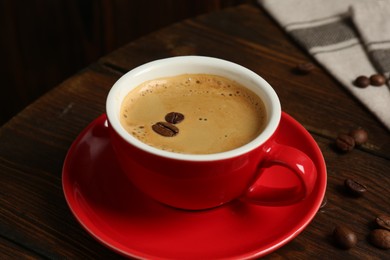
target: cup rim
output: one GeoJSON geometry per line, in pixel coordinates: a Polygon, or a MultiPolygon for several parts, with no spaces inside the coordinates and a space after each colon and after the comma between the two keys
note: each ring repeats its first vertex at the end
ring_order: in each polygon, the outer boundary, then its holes
{"type": "MultiPolygon", "coordinates": [[[[144,151],[158,156],[176,160],[193,161],[212,161],[229,159],[235,157],[245,154],[259,147],[267,141],[273,134],[276,130],[279,124],[281,116],[281,107],[279,99],[276,93],[269,83],[256,73],[238,64],[223,59],[204,56],[178,56],[151,61],[139,66],[129,71],[120,77],[114,84],[110,90],[106,102],[106,112],[109,123],[116,133],[128,143],[144,151]],[[261,133],[254,139],[246,144],[231,150],[223,152],[210,154],[188,154],[165,151],[146,144],[136,138],[126,131],[120,122],[119,115],[120,107],[124,97],[130,90],[147,80],[142,80],[129,86],[128,82],[149,74],[154,70],[162,69],[167,66],[174,66],[182,68],[185,66],[203,66],[221,71],[221,73],[210,73],[206,70],[202,73],[220,75],[238,81],[242,84],[242,79],[252,86],[251,89],[257,94],[262,93],[261,98],[266,106],[267,114],[267,122],[265,127],[261,133]],[[228,76],[234,74],[235,79],[228,76]],[[129,89],[123,93],[123,88],[129,89]]],[[[171,72],[171,75],[165,77],[178,75],[186,73],[171,72]]],[[[150,77],[151,80],[159,77],[150,77]]],[[[242,85],[248,87],[247,83],[242,85]]],[[[192,71],[188,71],[187,73],[193,73],[192,71]]]]}

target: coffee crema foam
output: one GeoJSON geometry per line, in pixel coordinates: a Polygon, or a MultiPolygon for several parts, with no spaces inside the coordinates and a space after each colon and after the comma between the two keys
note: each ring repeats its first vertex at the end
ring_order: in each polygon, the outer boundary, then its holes
{"type": "Polygon", "coordinates": [[[212,154],[232,150],[248,143],[260,134],[264,128],[266,120],[266,114],[265,107],[261,99],[253,92],[234,81],[220,76],[205,74],[184,74],[178,76],[162,78],[145,82],[128,93],[121,106],[120,119],[122,126],[132,135],[141,141],[156,148],[172,152],[188,154],[212,154]],[[179,112],[185,116],[183,121],[174,125],[179,129],[179,133],[173,137],[162,136],[152,130],[152,125],[158,122],[165,121],[164,117],[171,112],[179,112]]]}

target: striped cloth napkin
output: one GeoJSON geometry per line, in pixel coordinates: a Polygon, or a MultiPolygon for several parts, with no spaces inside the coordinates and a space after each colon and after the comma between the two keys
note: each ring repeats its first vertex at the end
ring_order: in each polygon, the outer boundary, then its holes
{"type": "Polygon", "coordinates": [[[390,0],[257,0],[284,29],[345,87],[358,99],[390,130],[390,88],[385,85],[379,87],[375,86],[369,86],[365,88],[355,87],[354,82],[357,77],[363,75],[369,77],[374,74],[381,73],[388,78],[390,73],[390,0]]]}

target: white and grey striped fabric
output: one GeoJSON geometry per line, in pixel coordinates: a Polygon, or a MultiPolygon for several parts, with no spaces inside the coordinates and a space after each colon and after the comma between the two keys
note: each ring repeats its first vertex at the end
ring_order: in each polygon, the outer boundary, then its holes
{"type": "Polygon", "coordinates": [[[390,0],[258,0],[261,5],[268,11],[283,28],[344,86],[356,97],[390,130],[390,90],[389,86],[359,88],[352,84],[357,76],[364,75],[368,76],[380,72],[388,77],[390,73],[390,0]]]}
{"type": "Polygon", "coordinates": [[[353,5],[350,10],[352,19],[355,26],[358,28],[359,34],[375,67],[389,79],[390,73],[390,20],[389,22],[390,14],[390,0],[374,1],[365,1],[353,5]]]}

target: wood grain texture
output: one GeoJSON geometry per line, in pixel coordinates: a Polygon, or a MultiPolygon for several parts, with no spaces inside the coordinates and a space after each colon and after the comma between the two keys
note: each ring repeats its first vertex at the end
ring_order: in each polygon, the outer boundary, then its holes
{"type": "Polygon", "coordinates": [[[38,254],[51,258],[83,258],[88,257],[97,258],[101,257],[110,259],[117,256],[113,253],[98,243],[83,230],[72,215],[65,201],[62,190],[61,177],[62,165],[69,146],[84,127],[95,118],[104,112],[104,101],[109,89],[119,75],[107,71],[103,73],[88,69],[65,82],[54,91],[43,97],[9,122],[0,132],[1,145],[0,150],[0,170],[1,212],[0,229],[3,236],[22,244],[38,254]]]}
{"type": "Polygon", "coordinates": [[[77,1],[59,0],[31,0],[27,2],[18,0],[2,0],[0,4],[0,55],[3,61],[0,65],[0,74],[2,78],[2,94],[0,98],[0,126],[27,105],[82,68],[95,61],[100,57],[134,39],[183,19],[244,3],[254,2],[254,0],[201,0],[193,1],[171,0],[145,0],[141,1],[123,0],[81,0],[77,1]]]}
{"type": "Polygon", "coordinates": [[[151,60],[172,56],[192,54],[213,56],[233,61],[251,69],[264,77],[274,87],[280,98],[283,109],[306,127],[319,145],[326,161],[328,173],[327,205],[319,211],[314,219],[304,231],[291,242],[264,258],[272,259],[388,259],[388,251],[375,248],[367,241],[367,235],[372,228],[375,216],[379,214],[390,214],[390,142],[389,133],[369,112],[318,65],[310,75],[298,76],[291,73],[291,69],[299,62],[310,61],[310,57],[291,41],[275,23],[259,7],[248,5],[237,7],[187,20],[141,38],[106,56],[64,82],[21,112],[0,129],[0,258],[53,259],[63,258],[76,259],[118,259],[122,258],[93,239],[78,223],[72,215],[65,201],[61,184],[62,165],[68,148],[80,132],[94,119],[105,111],[105,98],[112,84],[126,71],[151,60]],[[333,148],[334,139],[339,132],[345,132],[358,125],[367,129],[370,136],[367,144],[346,154],[339,153],[333,148]],[[336,224],[346,225],[356,232],[359,240],[357,246],[349,250],[341,250],[332,243],[331,234],[336,224]],[[356,178],[368,186],[368,192],[359,198],[350,197],[344,190],[343,183],[346,178],[356,178]]]}

